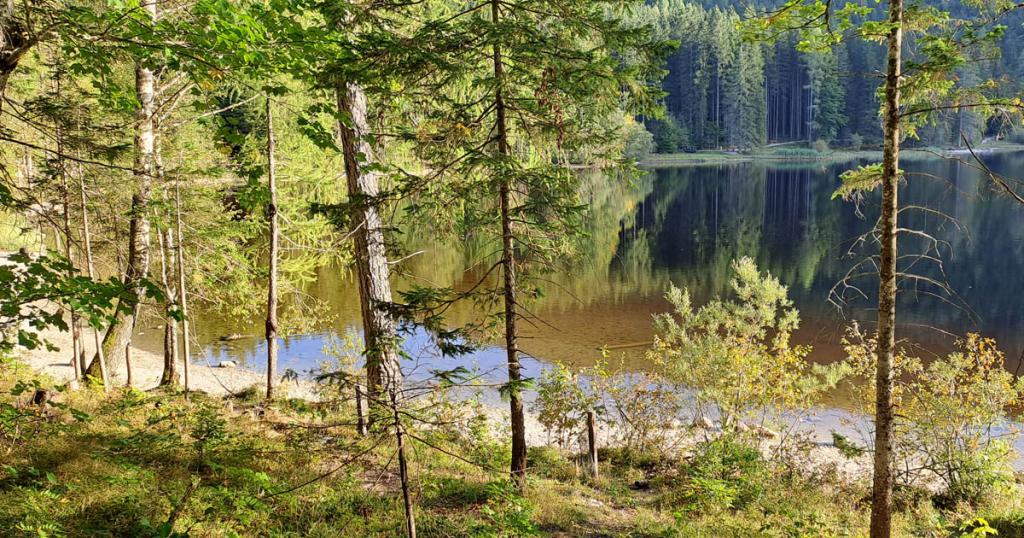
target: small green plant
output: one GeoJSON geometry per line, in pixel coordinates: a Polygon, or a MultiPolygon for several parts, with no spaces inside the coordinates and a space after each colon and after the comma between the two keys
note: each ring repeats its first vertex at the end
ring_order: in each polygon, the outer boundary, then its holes
{"type": "Polygon", "coordinates": [[[559,363],[543,371],[537,383],[537,397],[531,405],[532,409],[537,415],[538,421],[545,427],[549,440],[553,437],[559,447],[567,448],[572,437],[581,433],[587,410],[594,406],[595,399],[583,389],[578,375],[571,371],[563,364],[559,363]]]}
{"type": "Polygon", "coordinates": [[[978,517],[962,523],[958,529],[959,533],[958,538],[981,538],[998,535],[998,530],[991,527],[986,519],[978,517]]]}
{"type": "Polygon", "coordinates": [[[684,471],[684,484],[677,499],[690,508],[704,511],[714,509],[742,509],[761,498],[767,488],[771,476],[769,466],[757,449],[739,441],[734,436],[726,435],[701,444],[692,460],[684,471]]]}
{"type": "Polygon", "coordinates": [[[488,495],[489,499],[480,511],[489,523],[488,536],[510,537],[534,536],[540,532],[532,520],[534,508],[529,501],[517,493],[513,485],[509,481],[492,482],[488,487],[488,495]]]}
{"type": "Polygon", "coordinates": [[[842,434],[832,431],[833,444],[843,456],[849,459],[860,457],[865,453],[865,449],[858,445],[842,434]]]}

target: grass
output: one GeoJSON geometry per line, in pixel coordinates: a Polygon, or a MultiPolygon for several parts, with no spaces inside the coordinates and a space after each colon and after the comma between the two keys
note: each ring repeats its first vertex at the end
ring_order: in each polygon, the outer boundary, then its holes
{"type": "MultiPolygon", "coordinates": [[[[189,403],[177,392],[120,391],[106,399],[91,388],[64,395],[58,406],[41,409],[28,403],[29,394],[11,395],[11,389],[32,374],[9,364],[0,367],[0,427],[0,526],[6,536],[323,536],[382,537],[403,535],[403,517],[391,440],[359,439],[348,425],[351,409],[280,402],[257,414],[263,404],[254,398],[230,401],[195,394],[189,403]],[[71,408],[89,415],[75,419],[71,408]]],[[[461,436],[452,431],[416,431],[416,435],[446,449],[444,453],[413,441],[410,454],[419,536],[576,536],[645,537],[860,536],[866,534],[866,484],[844,484],[830,474],[806,475],[799,470],[765,462],[748,452],[698,453],[694,458],[679,460],[615,448],[602,449],[602,476],[598,481],[582,476],[573,456],[543,446],[530,449],[530,482],[524,497],[513,492],[501,473],[485,470],[507,466],[508,455],[501,438],[461,436]]],[[[909,507],[898,517],[899,536],[956,536],[948,530],[977,514],[969,510],[943,512],[921,503],[909,507]]],[[[982,513],[1004,536],[1020,536],[1024,514],[1015,505],[982,513]]]]}

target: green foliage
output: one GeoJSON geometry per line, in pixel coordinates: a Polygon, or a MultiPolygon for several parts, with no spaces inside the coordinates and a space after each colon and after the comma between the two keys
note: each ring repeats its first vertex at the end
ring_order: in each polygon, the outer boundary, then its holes
{"type": "Polygon", "coordinates": [[[624,146],[622,152],[624,157],[637,161],[641,161],[645,159],[657,149],[657,141],[655,136],[651,134],[643,124],[633,121],[627,121],[626,125],[623,130],[624,146]]]}
{"type": "Polygon", "coordinates": [[[685,128],[678,123],[672,116],[668,116],[663,120],[657,123],[654,136],[655,145],[657,153],[675,153],[681,150],[684,146],[690,144],[689,135],[685,128]]]}
{"type": "Polygon", "coordinates": [[[865,453],[865,449],[858,445],[842,434],[832,431],[833,444],[845,458],[856,458],[861,456],[865,453]]]}
{"type": "MultiPolygon", "coordinates": [[[[73,308],[93,327],[100,328],[112,317],[117,308],[127,309],[138,299],[132,289],[113,277],[105,282],[99,282],[77,273],[74,265],[59,255],[51,254],[35,257],[22,253],[12,253],[0,263],[0,355],[6,355],[19,345],[31,350],[45,344],[37,333],[51,327],[63,331],[69,330],[62,310],[49,307],[46,302],[51,301],[73,308]]],[[[147,297],[159,300],[163,298],[160,290],[148,280],[143,280],[142,285],[147,297]]]]}
{"type": "MultiPolygon", "coordinates": [[[[958,350],[925,365],[921,360],[901,352],[895,358],[894,402],[896,407],[895,451],[904,471],[897,474],[899,480],[908,485],[918,485],[932,476],[940,480],[944,488],[937,501],[950,507],[964,501],[977,507],[1016,489],[1011,465],[1016,453],[1012,446],[1018,434],[1006,412],[1024,402],[1024,383],[1004,368],[1005,359],[993,340],[971,334],[958,342],[958,350]]],[[[854,373],[869,380],[873,370],[873,342],[852,328],[845,347],[854,373]]],[[[874,406],[873,383],[867,383],[856,392],[862,410],[874,406]]]]}
{"type": "Polygon", "coordinates": [[[683,472],[682,485],[678,492],[673,493],[673,499],[689,509],[698,511],[743,509],[761,498],[771,483],[770,468],[757,449],[729,435],[725,435],[698,445],[694,455],[683,472]]]}
{"type": "Polygon", "coordinates": [[[507,481],[502,481],[488,484],[489,499],[480,511],[489,525],[479,536],[513,537],[538,535],[539,531],[531,519],[534,509],[530,502],[519,494],[513,484],[507,481]]]}
{"type": "Polygon", "coordinates": [[[579,376],[568,369],[565,365],[559,363],[543,371],[536,384],[537,397],[531,404],[532,410],[536,413],[537,419],[547,432],[550,439],[553,435],[558,447],[567,448],[572,437],[580,435],[585,424],[586,412],[592,410],[597,398],[588,394],[581,385],[579,376]]]}
{"type": "Polygon", "coordinates": [[[957,538],[981,538],[998,535],[998,530],[991,527],[986,519],[978,517],[968,521],[962,524],[958,529],[959,533],[957,538]]]}
{"type": "Polygon", "coordinates": [[[778,415],[784,411],[806,411],[818,396],[837,384],[845,372],[843,368],[813,365],[805,360],[809,347],[790,345],[790,336],[799,324],[798,315],[787,295],[787,288],[771,275],[762,276],[751,258],[742,258],[731,265],[736,276],[731,285],[738,301],[713,300],[697,310],[693,307],[688,293],[673,287],[666,296],[673,307],[673,313],[655,317],[656,339],[649,356],[664,368],[672,379],[687,386],[695,392],[697,412],[700,416],[718,416],[724,430],[735,431],[745,419],[778,415]]]}

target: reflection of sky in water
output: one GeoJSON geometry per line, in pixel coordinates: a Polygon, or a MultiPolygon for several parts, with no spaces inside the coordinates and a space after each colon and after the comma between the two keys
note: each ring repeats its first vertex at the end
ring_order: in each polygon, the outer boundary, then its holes
{"type": "MultiPolygon", "coordinates": [[[[422,379],[430,376],[432,370],[451,370],[461,366],[492,382],[504,380],[507,376],[507,356],[503,347],[483,346],[465,355],[456,357],[445,357],[441,355],[428,332],[417,327],[403,332],[403,349],[407,357],[402,360],[403,374],[413,379],[422,379]]],[[[311,377],[319,373],[322,363],[333,360],[323,352],[330,341],[341,341],[336,334],[314,334],[279,338],[279,351],[278,370],[282,373],[290,369],[304,377],[311,377]]],[[[204,349],[205,354],[198,354],[196,361],[202,363],[206,357],[213,366],[222,361],[237,360],[240,367],[266,372],[267,345],[265,339],[258,339],[253,346],[253,337],[245,336],[237,340],[208,344],[204,349]]],[[[523,375],[527,377],[536,377],[541,373],[542,363],[524,355],[521,359],[523,375]]]]}

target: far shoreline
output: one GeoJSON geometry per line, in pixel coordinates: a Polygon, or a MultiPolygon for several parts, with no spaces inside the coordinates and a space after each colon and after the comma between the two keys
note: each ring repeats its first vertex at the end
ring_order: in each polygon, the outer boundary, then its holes
{"type": "MultiPolygon", "coordinates": [[[[751,151],[709,150],[702,150],[695,153],[678,153],[652,154],[636,163],[640,168],[647,169],[756,162],[823,164],[848,162],[861,159],[881,159],[882,154],[881,149],[854,150],[848,149],[839,149],[819,152],[806,148],[801,148],[797,151],[776,147],[766,147],[751,151]]],[[[902,157],[909,160],[933,158],[971,158],[971,151],[967,148],[945,148],[928,146],[919,148],[904,148],[901,152],[902,157]]],[[[980,144],[974,147],[974,152],[979,155],[1010,152],[1024,151],[1024,144],[1000,143],[980,144]]]]}

